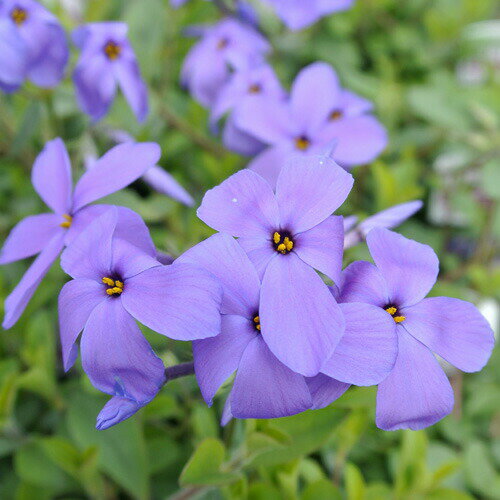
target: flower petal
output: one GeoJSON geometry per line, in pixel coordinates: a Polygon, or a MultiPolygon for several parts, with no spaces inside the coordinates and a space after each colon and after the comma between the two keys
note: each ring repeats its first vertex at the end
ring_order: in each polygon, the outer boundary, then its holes
{"type": "Polygon", "coordinates": [[[24,82],[28,59],[28,47],[19,35],[18,31],[12,22],[4,18],[0,20],[0,84],[5,88],[13,91],[24,82]]]}
{"type": "Polygon", "coordinates": [[[396,363],[392,371],[386,379],[378,385],[376,423],[378,427],[384,430],[410,429],[418,430],[432,425],[450,413],[453,408],[454,397],[452,388],[444,372],[430,350],[398,326],[398,339],[399,349],[396,363]]]}
{"type": "Polygon", "coordinates": [[[279,219],[278,209],[272,189],[264,179],[252,171],[246,169],[236,173],[219,185],[207,192],[204,197],[202,203],[197,212],[198,217],[209,226],[219,231],[223,231],[235,236],[259,236],[267,238],[271,238],[273,230],[278,227],[279,219]]]}
{"type": "Polygon", "coordinates": [[[221,333],[215,337],[193,342],[193,353],[196,378],[206,404],[212,406],[213,398],[220,387],[238,367],[242,355],[247,346],[257,334],[257,332],[249,319],[234,315],[222,315],[221,333]]]}
{"type": "Polygon", "coordinates": [[[302,232],[307,230],[322,222],[336,210],[344,202],[352,188],[353,184],[352,176],[327,157],[321,156],[301,156],[297,155],[289,159],[281,171],[277,181],[276,196],[279,207],[281,222],[281,227],[295,233],[302,232]]]}
{"type": "Polygon", "coordinates": [[[148,103],[148,93],[147,88],[141,76],[139,67],[136,59],[128,57],[118,61],[114,68],[116,76],[122,91],[127,101],[135,114],[138,121],[142,122],[146,119],[149,110],[148,103]]]}
{"type": "Polygon", "coordinates": [[[434,297],[425,299],[419,303],[404,310],[406,319],[402,325],[410,334],[444,359],[461,370],[467,372],[475,372],[481,370],[487,362],[491,354],[495,341],[493,332],[488,322],[472,303],[453,298],[443,297],[434,297]]]}
{"type": "Polygon", "coordinates": [[[58,302],[59,326],[64,370],[68,371],[74,363],[78,352],[75,343],[80,333],[84,328],[88,318],[97,305],[108,298],[103,289],[103,285],[94,280],[84,279],[77,279],[68,282],[64,285],[59,295],[58,302]]]}
{"type": "Polygon", "coordinates": [[[125,290],[121,297],[124,306],[131,315],[149,328],[172,339],[179,340],[195,340],[216,336],[220,331],[220,311],[222,299],[222,289],[217,279],[203,269],[189,264],[175,263],[169,266],[156,267],[145,271],[127,280],[125,290]]]}
{"type": "Polygon", "coordinates": [[[429,293],[436,281],[439,270],[439,260],[431,247],[406,238],[398,234],[383,228],[375,228],[367,235],[367,242],[371,255],[386,281],[390,301],[394,302],[398,307],[410,306],[419,302],[429,293]]]}
{"type": "Polygon", "coordinates": [[[252,237],[244,238],[238,238],[238,242],[245,251],[256,269],[260,280],[262,280],[266,269],[271,259],[278,256],[278,254],[272,245],[270,241],[260,238],[252,237]]]}
{"type": "Polygon", "coordinates": [[[261,292],[260,315],[263,338],[275,356],[292,370],[305,376],[313,376],[318,373],[326,360],[330,358],[344,332],[345,324],[341,310],[326,286],[316,272],[292,253],[272,259],[265,273],[261,292]]]}
{"type": "Polygon", "coordinates": [[[321,371],[328,376],[343,382],[360,386],[376,385],[386,378],[391,371],[395,363],[398,351],[398,345],[396,333],[396,324],[391,316],[381,308],[372,305],[359,303],[339,304],[345,317],[346,326],[344,335],[337,346],[332,356],[323,366],[321,371]]]}
{"type": "Polygon", "coordinates": [[[73,215],[70,227],[66,231],[65,245],[69,246],[79,234],[89,226],[94,220],[102,215],[113,207],[112,205],[102,204],[97,205],[91,205],[83,208],[73,215]]]}
{"type": "Polygon", "coordinates": [[[374,227],[383,227],[389,229],[393,228],[399,225],[423,207],[423,202],[419,200],[415,200],[393,206],[374,215],[369,217],[359,224],[359,229],[365,237],[374,227]]]}
{"type": "Polygon", "coordinates": [[[154,165],[147,170],[142,177],[144,181],[150,185],[154,190],[171,198],[185,205],[190,207],[194,205],[194,201],[190,194],[176,181],[172,175],[157,165],[154,165]]]}
{"type": "Polygon", "coordinates": [[[231,393],[231,414],[237,418],[275,418],[293,415],[309,409],[312,403],[310,394],[304,377],[292,371],[280,362],[270,351],[261,336],[257,336],[249,343],[242,356],[231,393]]]}
{"type": "Polygon", "coordinates": [[[225,147],[230,150],[244,156],[254,156],[260,153],[265,149],[265,145],[260,141],[249,134],[240,130],[235,124],[233,115],[231,114],[227,119],[224,127],[222,140],[225,147]]]}
{"type": "Polygon", "coordinates": [[[45,204],[58,214],[71,214],[71,201],[72,185],[71,166],[67,150],[63,141],[59,137],[47,143],[42,151],[35,160],[32,171],[32,183],[35,189],[45,204]]]}
{"type": "Polygon", "coordinates": [[[97,418],[96,425],[96,430],[105,430],[133,416],[137,411],[141,409],[144,405],[130,399],[118,396],[114,396],[108,401],[102,409],[97,418]]]}
{"type": "Polygon", "coordinates": [[[324,408],[342,396],[346,392],[350,385],[331,378],[321,373],[311,378],[305,378],[312,397],[313,403],[312,409],[319,409],[324,408]]]}
{"type": "Polygon", "coordinates": [[[150,167],[156,164],[162,154],[158,145],[154,143],[136,143],[130,142],[117,145],[96,161],[92,169],[86,171],[77,183],[74,193],[74,212],[90,203],[124,188],[144,174],[150,167]]]}
{"type": "Polygon", "coordinates": [[[288,157],[294,153],[291,144],[287,143],[283,143],[275,146],[272,146],[259,153],[248,163],[247,168],[258,174],[269,183],[272,188],[276,187],[277,180],[282,168],[285,164],[288,157]]]}

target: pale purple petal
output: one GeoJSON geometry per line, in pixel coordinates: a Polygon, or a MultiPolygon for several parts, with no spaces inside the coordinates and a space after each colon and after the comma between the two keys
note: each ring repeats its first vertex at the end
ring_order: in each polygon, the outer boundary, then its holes
{"type": "Polygon", "coordinates": [[[238,367],[242,355],[247,346],[258,333],[254,327],[252,320],[234,315],[222,315],[221,333],[215,337],[193,342],[193,354],[196,378],[206,404],[212,406],[213,398],[220,387],[238,367]]]}
{"type": "Polygon", "coordinates": [[[276,185],[279,174],[282,168],[285,164],[288,157],[294,154],[294,151],[291,143],[284,143],[276,146],[272,146],[261,152],[248,163],[247,168],[258,174],[262,177],[274,188],[276,185]]]}
{"type": "Polygon", "coordinates": [[[150,185],[154,190],[171,198],[185,205],[190,207],[194,205],[194,201],[190,194],[174,179],[174,177],[162,168],[157,165],[154,165],[147,170],[142,177],[144,181],[150,185]]]}
{"type": "Polygon", "coordinates": [[[5,19],[0,19],[0,83],[5,89],[14,90],[23,83],[25,77],[28,59],[27,46],[19,35],[15,26],[9,21],[5,19]]]}
{"type": "Polygon", "coordinates": [[[65,245],[69,246],[76,237],[83,231],[97,218],[112,208],[112,205],[102,204],[94,205],[87,206],[81,209],[75,214],[72,217],[71,225],[66,232],[65,245]]]}
{"type": "Polygon", "coordinates": [[[95,387],[103,392],[116,396],[125,397],[140,402],[148,401],[154,397],[163,384],[165,379],[163,362],[156,355],[140,331],[134,320],[124,309],[120,299],[110,297],[95,308],[91,314],[85,326],[80,345],[82,364],[84,370],[95,387]]]}
{"type": "Polygon", "coordinates": [[[363,115],[368,113],[373,110],[373,103],[370,101],[348,90],[343,89],[341,94],[342,110],[344,116],[349,117],[363,115]]]}
{"type": "Polygon", "coordinates": [[[50,241],[56,234],[65,232],[59,225],[64,220],[60,215],[46,213],[27,217],[19,222],[11,231],[0,251],[0,264],[6,264],[32,256],[40,252],[50,241]]]}
{"type": "Polygon", "coordinates": [[[272,258],[279,257],[270,239],[266,239],[253,237],[243,238],[238,238],[238,242],[245,251],[256,269],[261,281],[263,277],[268,265],[272,258]]]}
{"type": "Polygon", "coordinates": [[[134,276],[146,270],[154,267],[161,266],[160,262],[157,260],[156,255],[153,257],[128,241],[118,238],[115,231],[112,243],[112,264],[111,268],[113,272],[124,280],[134,276]]]}
{"type": "Polygon", "coordinates": [[[353,228],[356,223],[357,223],[358,219],[358,217],[356,216],[346,216],[348,217],[343,217],[344,229],[345,233],[346,232],[353,228]]]}
{"type": "Polygon", "coordinates": [[[84,328],[87,321],[91,313],[102,301],[107,300],[107,296],[104,292],[103,285],[94,280],[84,279],[76,279],[65,284],[60,292],[58,300],[59,328],[62,352],[64,370],[68,371],[74,363],[76,359],[78,351],[75,343],[79,335],[84,328]]]}
{"type": "Polygon", "coordinates": [[[202,203],[197,212],[198,217],[209,226],[219,231],[223,231],[235,236],[255,236],[271,238],[274,230],[278,227],[279,219],[278,207],[272,189],[266,181],[254,172],[246,169],[236,173],[219,185],[207,192],[204,197],[202,203]]]}
{"type": "Polygon", "coordinates": [[[353,177],[340,167],[332,160],[326,157],[318,156],[297,156],[289,159],[281,171],[277,181],[276,196],[280,211],[281,227],[295,233],[305,231],[324,221],[329,216],[344,202],[352,188],[353,184],[353,177]]]}
{"type": "Polygon", "coordinates": [[[175,263],[169,266],[163,266],[149,269],[126,281],[124,291],[121,297],[124,306],[131,315],[149,328],[172,339],[179,340],[195,340],[216,336],[220,331],[220,311],[222,299],[222,291],[221,286],[217,279],[203,269],[189,264],[175,263]]]}
{"type": "Polygon", "coordinates": [[[161,155],[160,147],[155,143],[136,143],[130,142],[117,145],[96,161],[92,169],[86,171],[77,183],[74,193],[74,212],[90,203],[115,192],[127,186],[136,180],[158,161],[161,155]]]}
{"type": "Polygon", "coordinates": [[[410,429],[419,430],[432,425],[450,413],[453,408],[454,397],[452,388],[444,372],[430,350],[398,326],[398,339],[399,347],[397,361],[392,371],[386,379],[379,385],[377,397],[376,423],[378,427],[384,430],[410,429]]]}
{"type": "Polygon", "coordinates": [[[434,297],[425,299],[419,303],[402,311],[406,318],[402,325],[410,334],[447,361],[461,370],[467,372],[475,372],[481,370],[486,364],[491,354],[495,341],[493,332],[488,322],[472,303],[453,298],[443,297],[434,297]]]}
{"type": "Polygon", "coordinates": [[[231,114],[226,121],[225,127],[224,127],[222,140],[225,147],[229,150],[245,156],[253,156],[259,154],[264,150],[265,146],[262,142],[247,133],[240,130],[235,124],[233,116],[231,114]]]}
{"type": "Polygon", "coordinates": [[[326,360],[330,358],[344,332],[345,324],[343,314],[327,287],[314,270],[304,263],[293,253],[274,258],[270,263],[264,276],[261,293],[260,314],[263,338],[276,357],[294,371],[306,376],[313,376],[318,373],[326,360]]]}
{"type": "Polygon", "coordinates": [[[277,359],[268,348],[261,336],[257,336],[248,345],[241,358],[231,394],[231,414],[237,418],[275,418],[293,415],[309,409],[312,404],[311,397],[304,377],[290,370],[277,359]]]}
{"type": "Polygon", "coordinates": [[[148,93],[147,88],[141,76],[137,60],[135,58],[121,58],[114,67],[115,74],[118,82],[125,97],[139,122],[143,122],[146,118],[149,110],[148,105],[148,93]]]}
{"type": "Polygon", "coordinates": [[[389,299],[398,307],[410,306],[419,302],[426,296],[435,284],[439,270],[439,262],[434,250],[430,247],[383,228],[375,228],[367,235],[367,242],[371,255],[387,284],[389,299]]]}
{"type": "Polygon", "coordinates": [[[119,206],[115,206],[118,213],[118,219],[114,234],[115,238],[124,240],[132,244],[145,253],[152,257],[156,257],[157,253],[148,228],[139,214],[128,208],[119,206]]]}
{"type": "Polygon", "coordinates": [[[360,223],[358,228],[365,237],[374,227],[383,227],[390,229],[400,225],[403,222],[423,207],[423,202],[419,200],[415,200],[406,203],[395,205],[372,216],[360,223]]]}
{"type": "Polygon", "coordinates": [[[350,385],[331,378],[321,373],[311,378],[305,378],[312,397],[313,405],[311,409],[320,409],[326,407],[339,398],[346,392],[350,385]]]}
{"type": "Polygon", "coordinates": [[[336,348],[332,356],[323,366],[321,372],[339,381],[360,386],[376,385],[388,376],[395,363],[398,351],[398,344],[396,332],[396,324],[391,316],[381,308],[372,305],[359,303],[339,304],[345,318],[345,333],[336,348]]]}
{"type": "Polygon", "coordinates": [[[97,418],[96,425],[96,430],[105,430],[133,416],[137,411],[141,409],[144,405],[130,399],[118,396],[114,396],[108,401],[100,412],[97,418]]]}
{"type": "Polygon", "coordinates": [[[221,426],[225,426],[234,418],[231,411],[231,393],[229,393],[225,402],[221,418],[221,423],[220,421],[221,426]]]}
{"type": "Polygon", "coordinates": [[[32,173],[32,183],[35,189],[47,206],[51,208],[56,214],[69,214],[71,210],[71,200],[72,186],[71,165],[67,150],[63,141],[59,137],[47,143],[42,151],[37,157],[33,166],[32,173]]]}

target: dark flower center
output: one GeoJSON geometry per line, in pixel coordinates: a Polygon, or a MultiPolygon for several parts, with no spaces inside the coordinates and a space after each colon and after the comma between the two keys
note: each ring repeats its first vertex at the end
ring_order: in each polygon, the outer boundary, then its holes
{"type": "Polygon", "coordinates": [[[335,121],[341,119],[343,116],[343,112],[337,108],[330,113],[329,118],[330,121],[335,121]]]}
{"type": "Polygon", "coordinates": [[[116,278],[104,277],[102,279],[103,284],[106,286],[106,295],[113,297],[118,297],[123,293],[124,289],[124,282],[120,279],[116,278]]]}
{"type": "Polygon", "coordinates": [[[217,45],[217,49],[219,50],[222,50],[228,47],[229,43],[229,40],[226,38],[222,38],[218,41],[217,45]]]}
{"type": "Polygon", "coordinates": [[[261,330],[260,318],[258,314],[256,314],[253,319],[254,327],[259,333],[261,330]]]}
{"type": "Polygon", "coordinates": [[[262,88],[260,84],[257,83],[251,84],[248,89],[248,93],[253,94],[258,94],[262,92],[262,88]]]}
{"type": "Polygon", "coordinates": [[[287,231],[280,231],[273,232],[272,240],[274,249],[278,252],[284,255],[292,251],[294,247],[294,243],[291,234],[287,231]]]}
{"type": "Polygon", "coordinates": [[[28,17],[27,11],[24,9],[20,7],[15,7],[11,12],[11,18],[14,22],[15,24],[19,26],[23,24],[24,24],[28,17]]]}
{"type": "Polygon", "coordinates": [[[389,313],[393,318],[393,320],[397,323],[401,323],[401,322],[405,321],[406,317],[400,313],[400,312],[396,306],[390,304],[384,307],[385,311],[389,313]]]}
{"type": "Polygon", "coordinates": [[[109,60],[115,60],[119,58],[121,54],[122,50],[121,46],[115,42],[113,41],[108,41],[104,47],[104,52],[106,56],[109,60]]]}
{"type": "Polygon", "coordinates": [[[295,146],[297,150],[303,151],[307,150],[310,147],[311,143],[310,139],[306,136],[303,135],[298,137],[295,140],[295,146]]]}

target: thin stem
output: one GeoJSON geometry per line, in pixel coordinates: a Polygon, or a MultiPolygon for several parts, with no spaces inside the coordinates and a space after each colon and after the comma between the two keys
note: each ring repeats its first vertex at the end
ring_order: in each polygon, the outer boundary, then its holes
{"type": "Polygon", "coordinates": [[[186,363],[182,363],[165,369],[165,375],[166,379],[165,384],[172,380],[186,376],[194,374],[194,362],[188,362],[186,363]]]}

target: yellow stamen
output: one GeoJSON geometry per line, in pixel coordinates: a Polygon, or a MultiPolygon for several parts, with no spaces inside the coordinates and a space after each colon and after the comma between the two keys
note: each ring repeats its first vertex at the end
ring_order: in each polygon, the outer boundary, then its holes
{"type": "Polygon", "coordinates": [[[332,111],[329,117],[330,120],[333,121],[339,120],[343,115],[342,111],[338,110],[333,110],[335,111],[332,111]]]}
{"type": "Polygon", "coordinates": [[[387,308],[386,311],[387,312],[391,315],[394,315],[397,311],[397,309],[396,308],[392,306],[392,307],[387,308]]]}
{"type": "Polygon", "coordinates": [[[286,245],[283,243],[282,243],[277,246],[277,251],[284,254],[286,253],[286,245]]]}
{"type": "Polygon", "coordinates": [[[114,280],[108,277],[102,277],[102,282],[110,288],[106,288],[106,293],[111,296],[114,295],[120,295],[123,291],[124,287],[124,283],[118,280],[114,280]]]}
{"type": "Polygon", "coordinates": [[[393,318],[396,323],[400,323],[402,322],[407,318],[404,316],[394,316],[393,318]]]}
{"type": "Polygon", "coordinates": [[[279,244],[279,243],[281,239],[281,235],[277,232],[275,232],[273,236],[273,240],[275,244],[279,244]]]}
{"type": "Polygon", "coordinates": [[[253,321],[256,323],[260,323],[260,318],[261,317],[257,316],[255,317],[254,317],[253,321]]]}
{"type": "Polygon", "coordinates": [[[304,151],[308,149],[310,145],[310,141],[307,137],[303,136],[299,136],[301,137],[296,138],[295,143],[296,148],[301,151],[304,151]]]}
{"type": "Polygon", "coordinates": [[[15,7],[11,12],[11,18],[14,22],[18,26],[22,25],[26,21],[28,16],[26,10],[22,8],[18,7],[15,7]]]}
{"type": "Polygon", "coordinates": [[[60,223],[60,227],[67,228],[68,228],[71,226],[72,222],[72,217],[68,214],[63,214],[63,218],[66,220],[64,222],[60,223]]]}
{"type": "Polygon", "coordinates": [[[258,324],[257,323],[256,328],[258,331],[261,331],[261,326],[262,325],[258,324]]]}
{"type": "Polygon", "coordinates": [[[261,92],[262,90],[262,89],[261,85],[257,84],[253,84],[249,86],[248,92],[251,94],[257,94],[261,92]]]}
{"type": "Polygon", "coordinates": [[[121,50],[121,46],[112,41],[108,41],[110,42],[107,42],[104,48],[104,52],[108,59],[112,60],[116,60],[121,54],[122,48],[121,50]]]}
{"type": "Polygon", "coordinates": [[[118,280],[117,279],[115,283],[116,287],[123,289],[124,285],[123,282],[122,282],[118,280]]]}
{"type": "Polygon", "coordinates": [[[112,279],[108,277],[103,277],[102,280],[103,283],[111,287],[114,287],[115,285],[115,281],[112,279]]]}
{"type": "Polygon", "coordinates": [[[223,38],[219,40],[217,44],[217,49],[221,50],[225,48],[229,45],[229,40],[224,38],[223,38]]]}
{"type": "Polygon", "coordinates": [[[289,252],[293,249],[294,245],[293,241],[292,241],[287,237],[285,237],[284,242],[283,242],[285,246],[287,251],[289,252]]]}

